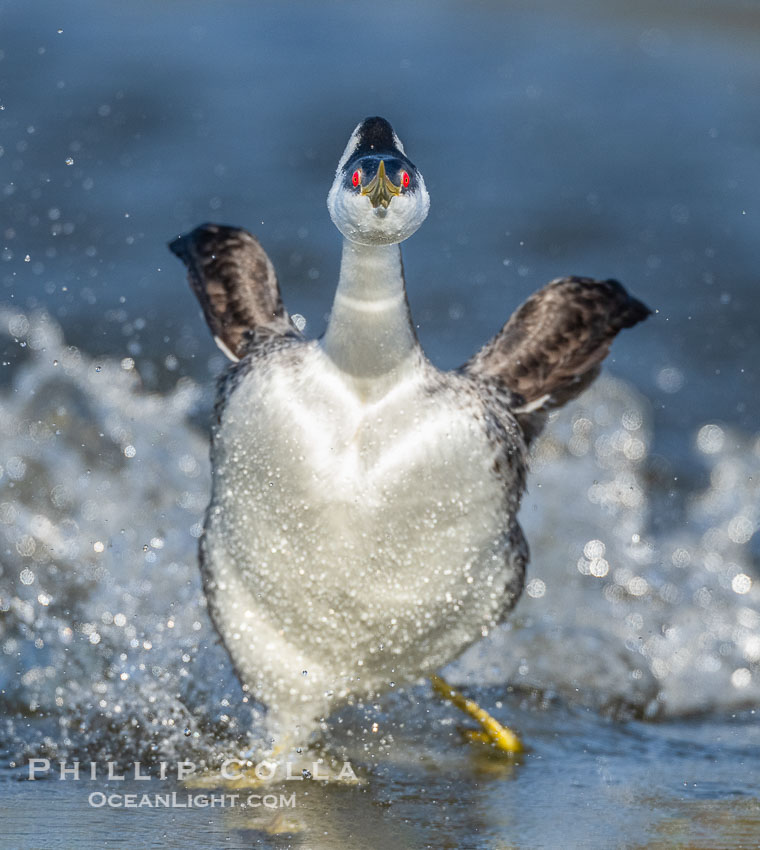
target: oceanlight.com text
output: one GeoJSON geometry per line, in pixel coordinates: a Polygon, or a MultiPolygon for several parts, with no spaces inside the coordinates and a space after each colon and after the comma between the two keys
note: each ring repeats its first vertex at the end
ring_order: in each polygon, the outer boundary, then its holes
{"type": "Polygon", "coordinates": [[[267,809],[296,808],[296,794],[240,794],[236,793],[226,794],[187,794],[176,792],[161,794],[124,794],[97,792],[92,792],[88,798],[89,805],[94,808],[184,808],[258,808],[262,807],[267,809]]]}

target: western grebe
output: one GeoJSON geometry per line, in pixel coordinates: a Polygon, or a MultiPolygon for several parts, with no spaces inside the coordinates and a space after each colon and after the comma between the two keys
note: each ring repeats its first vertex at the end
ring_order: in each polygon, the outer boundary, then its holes
{"type": "Polygon", "coordinates": [[[429,198],[423,179],[387,120],[369,117],[353,130],[326,201],[333,221],[344,237],[339,281],[326,333],[321,340],[305,340],[283,307],[274,268],[256,239],[241,229],[208,224],[174,241],[170,247],[188,266],[190,281],[220,348],[234,361],[221,382],[212,439],[212,494],[200,548],[203,577],[213,619],[246,690],[267,706],[272,739],[279,748],[300,746],[332,709],[353,697],[366,697],[430,675],[435,687],[479,722],[483,731],[473,734],[509,751],[520,750],[520,740],[434,673],[506,618],[523,588],[528,549],[516,517],[527,473],[527,451],[549,411],[576,396],[593,380],[617,332],[644,319],[650,311],[615,282],[572,277],[556,280],[529,298],[481,351],[456,371],[441,372],[427,360],[416,337],[408,306],[399,244],[414,233],[428,214],[429,198]]]}

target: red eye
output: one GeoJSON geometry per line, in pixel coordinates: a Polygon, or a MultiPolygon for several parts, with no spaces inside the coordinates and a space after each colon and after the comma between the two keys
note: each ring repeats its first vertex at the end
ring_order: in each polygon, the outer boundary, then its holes
{"type": "Polygon", "coordinates": [[[354,187],[358,187],[360,183],[360,173],[358,169],[357,171],[355,171],[352,177],[352,183],[354,187]]]}
{"type": "Polygon", "coordinates": [[[406,188],[410,185],[410,177],[408,173],[409,172],[404,171],[401,178],[403,187],[406,188]]]}

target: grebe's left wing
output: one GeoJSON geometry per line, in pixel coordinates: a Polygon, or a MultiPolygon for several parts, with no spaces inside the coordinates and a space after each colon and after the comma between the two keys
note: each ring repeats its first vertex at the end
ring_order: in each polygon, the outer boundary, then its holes
{"type": "Polygon", "coordinates": [[[623,286],[615,280],[598,281],[583,277],[568,277],[555,280],[527,299],[514,313],[499,333],[461,368],[475,378],[497,379],[523,398],[525,404],[513,410],[530,440],[536,434],[546,411],[563,405],[576,396],[593,381],[617,334],[645,319],[651,312],[642,302],[630,296],[623,286]]]}
{"type": "Polygon", "coordinates": [[[257,239],[244,229],[214,224],[204,224],[171,242],[168,247],[187,267],[189,281],[200,303],[211,331],[221,350],[234,362],[241,358],[252,335],[258,331],[277,336],[287,335],[300,336],[283,305],[276,275],[272,263],[257,239]]]}

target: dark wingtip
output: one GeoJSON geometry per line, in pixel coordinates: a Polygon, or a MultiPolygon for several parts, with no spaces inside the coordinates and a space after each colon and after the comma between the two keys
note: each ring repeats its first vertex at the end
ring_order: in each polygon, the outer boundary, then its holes
{"type": "Polygon", "coordinates": [[[625,300],[625,304],[622,316],[623,323],[621,327],[630,328],[644,320],[654,312],[640,300],[632,296],[622,284],[617,279],[609,279],[604,282],[614,288],[625,300]]]}
{"type": "Polygon", "coordinates": [[[194,228],[193,230],[178,236],[167,244],[170,251],[185,263],[190,254],[190,249],[192,245],[198,243],[201,238],[207,236],[211,233],[216,234],[226,231],[236,230],[238,228],[206,222],[194,228]]]}
{"type": "Polygon", "coordinates": [[[632,296],[628,295],[627,309],[624,317],[625,321],[624,327],[629,328],[647,319],[653,312],[648,306],[638,299],[632,296]]]}
{"type": "Polygon", "coordinates": [[[167,244],[170,251],[182,261],[187,256],[186,235],[180,235],[168,243],[167,244]]]}
{"type": "Polygon", "coordinates": [[[631,298],[631,302],[632,308],[636,315],[636,322],[643,321],[651,315],[653,315],[653,311],[645,304],[641,301],[635,298],[631,298]]]}

